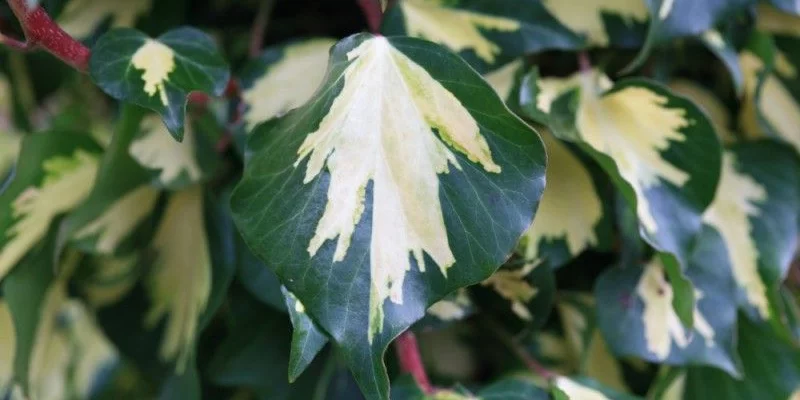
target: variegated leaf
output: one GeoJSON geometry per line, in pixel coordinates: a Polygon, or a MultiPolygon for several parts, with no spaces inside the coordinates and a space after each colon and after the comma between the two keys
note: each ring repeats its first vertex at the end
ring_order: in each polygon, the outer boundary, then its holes
{"type": "Polygon", "coordinates": [[[247,64],[240,75],[242,94],[245,109],[243,117],[246,132],[248,135],[257,124],[282,115],[306,103],[314,94],[323,81],[328,63],[329,51],[336,41],[328,38],[319,38],[295,42],[266,50],[256,59],[247,64]]]}
{"type": "Polygon", "coordinates": [[[693,294],[691,284],[681,275],[681,269],[686,267],[694,239],[701,230],[701,215],[712,201],[719,178],[721,159],[721,148],[711,123],[702,111],[690,101],[652,82],[637,79],[627,80],[614,84],[604,75],[591,72],[582,72],[565,80],[543,79],[537,83],[538,91],[527,96],[526,111],[534,108],[544,115],[557,136],[575,142],[598,162],[609,175],[638,215],[641,237],[658,250],[676,292],[675,306],[682,321],[690,326],[693,294]]]}
{"type": "Polygon", "coordinates": [[[4,130],[0,130],[0,180],[4,179],[5,177],[16,162],[19,154],[22,138],[22,136],[16,133],[4,130]]]}
{"type": "Polygon", "coordinates": [[[446,46],[463,57],[481,72],[486,72],[506,63],[519,56],[549,49],[571,49],[579,47],[583,44],[579,36],[571,32],[555,19],[539,0],[460,0],[456,1],[442,0],[401,0],[387,13],[382,29],[383,33],[390,35],[403,34],[428,40],[446,46]]]}
{"type": "Polygon", "coordinates": [[[738,61],[738,55],[737,50],[731,40],[718,30],[712,28],[702,33],[699,37],[701,42],[715,55],[722,61],[728,72],[734,85],[735,90],[738,94],[742,94],[744,87],[744,79],[742,71],[738,61]]]}
{"type": "Polygon", "coordinates": [[[511,399],[528,400],[546,400],[550,398],[547,393],[534,378],[526,376],[514,376],[501,379],[482,388],[476,393],[472,393],[465,388],[457,386],[453,389],[438,389],[434,394],[426,395],[413,380],[410,376],[403,376],[392,385],[391,398],[395,400],[507,400],[511,399]]]}
{"type": "Polygon", "coordinates": [[[59,15],[57,21],[60,27],[73,37],[84,38],[89,36],[106,21],[110,21],[111,28],[133,27],[137,19],[151,9],[153,0],[100,1],[86,0],[72,0],[67,2],[65,8],[59,15]]]}
{"type": "Polygon", "coordinates": [[[199,329],[200,319],[208,305],[212,287],[211,259],[203,212],[203,194],[201,186],[193,186],[177,192],[169,197],[164,214],[154,236],[152,246],[156,253],[156,259],[146,282],[152,304],[145,318],[145,325],[152,328],[165,319],[166,323],[160,350],[161,358],[168,361],[175,360],[177,372],[182,372],[192,353],[199,329]]]}
{"type": "Polygon", "coordinates": [[[466,288],[461,288],[435,303],[428,308],[426,312],[426,317],[417,324],[422,324],[428,326],[433,323],[425,324],[426,320],[432,319],[438,322],[443,323],[458,321],[463,319],[471,315],[475,312],[475,306],[466,288]]]}
{"type": "Polygon", "coordinates": [[[637,397],[620,393],[612,389],[605,387],[590,379],[583,377],[573,377],[559,376],[552,381],[551,387],[553,398],[557,400],[635,400],[639,398],[637,397]]]}
{"type": "Polygon", "coordinates": [[[312,319],[338,343],[364,392],[379,399],[388,396],[388,381],[381,357],[390,340],[421,317],[429,306],[456,289],[487,278],[507,256],[531,220],[542,190],[544,155],[540,138],[526,125],[510,113],[488,85],[463,61],[439,46],[417,39],[355,35],[338,43],[333,50],[326,82],[308,104],[260,126],[248,140],[251,153],[233,199],[234,216],[247,243],[278,275],[285,286],[301,300],[312,319]]]}
{"type": "Polygon", "coordinates": [[[172,30],[153,40],[135,29],[115,29],[102,36],[93,48],[89,68],[92,79],[102,90],[115,99],[133,103],[157,112],[162,118],[170,133],[179,141],[183,141],[184,133],[185,106],[189,92],[199,91],[218,96],[222,94],[228,83],[230,75],[225,61],[217,49],[213,39],[201,31],[185,27],[172,30]]]}
{"type": "Polygon", "coordinates": [[[328,342],[328,338],[326,334],[320,330],[307,314],[304,305],[290,292],[284,287],[280,287],[285,298],[287,311],[288,311],[293,327],[292,341],[289,362],[289,383],[294,382],[308,367],[317,355],[328,342]]]}
{"type": "Polygon", "coordinates": [[[0,242],[0,279],[4,276],[47,234],[54,219],[78,206],[89,195],[98,169],[100,148],[92,139],[85,135],[61,131],[54,131],[27,136],[23,143],[18,167],[11,185],[0,195],[0,242]]]}
{"type": "Polygon", "coordinates": [[[640,45],[643,41],[648,15],[645,0],[586,0],[578,2],[572,1],[548,0],[542,0],[543,4],[548,11],[575,33],[585,36],[589,45],[598,47],[615,46],[631,47],[640,45]]]}
{"type": "Polygon", "coordinates": [[[736,140],[736,136],[733,130],[733,119],[730,111],[717,96],[714,92],[697,82],[686,79],[679,78],[671,81],[668,86],[674,92],[689,99],[693,102],[705,112],[713,126],[715,131],[723,144],[733,144],[736,140]]]}
{"type": "Polygon", "coordinates": [[[524,72],[525,62],[521,59],[510,62],[503,66],[484,75],[485,79],[498,95],[502,99],[511,107],[517,102],[519,87],[519,82],[524,72]]]}
{"type": "Polygon", "coordinates": [[[494,318],[501,321],[507,329],[518,331],[527,331],[539,328],[545,323],[553,306],[555,295],[555,278],[552,270],[544,263],[529,262],[515,267],[505,265],[473,289],[475,301],[483,312],[489,313],[494,318]]]}

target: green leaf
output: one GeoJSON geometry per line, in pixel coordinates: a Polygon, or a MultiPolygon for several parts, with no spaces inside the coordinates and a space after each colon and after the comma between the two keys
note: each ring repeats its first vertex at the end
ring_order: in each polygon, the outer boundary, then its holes
{"type": "Polygon", "coordinates": [[[289,361],[289,382],[294,382],[311,363],[328,341],[328,337],[320,330],[306,313],[303,304],[290,292],[285,287],[281,287],[286,303],[286,309],[288,310],[293,329],[291,349],[289,361]]]}
{"type": "Polygon", "coordinates": [[[335,340],[367,397],[384,398],[388,395],[388,382],[382,356],[390,341],[424,314],[426,308],[452,291],[487,278],[507,258],[523,231],[529,226],[543,187],[544,149],[535,132],[509,112],[489,86],[466,63],[439,46],[413,38],[385,38],[361,34],[345,39],[334,47],[325,84],[309,104],[260,126],[251,136],[245,174],[232,199],[235,219],[247,243],[300,301],[314,321],[335,340]]]}
{"type": "Polygon", "coordinates": [[[640,46],[645,35],[645,27],[648,17],[647,9],[643,0],[619,0],[615,1],[601,0],[592,0],[577,2],[554,0],[541,0],[547,10],[572,31],[585,37],[588,45],[599,47],[615,46],[626,47],[636,47],[640,46]]]}
{"type": "Polygon", "coordinates": [[[287,311],[284,297],[281,292],[281,284],[279,279],[275,273],[256,257],[245,243],[237,231],[235,240],[237,252],[237,276],[238,280],[247,291],[258,300],[278,311],[286,313],[287,311]]]}
{"type": "Polygon", "coordinates": [[[57,18],[58,25],[73,37],[82,38],[87,38],[105,22],[110,20],[110,24],[112,28],[132,27],[140,16],[149,12],[153,2],[152,0],[134,0],[119,2],[100,2],[89,0],[72,0],[67,2],[64,9],[57,18]]]}
{"type": "Polygon", "coordinates": [[[516,107],[518,102],[520,79],[524,76],[525,64],[523,59],[518,59],[488,73],[484,74],[484,78],[495,91],[501,99],[503,99],[510,108],[516,107]]]}
{"type": "Polygon", "coordinates": [[[635,400],[639,397],[623,394],[603,386],[592,380],[584,377],[571,377],[559,376],[552,382],[552,394],[556,399],[573,400],[581,400],[585,399],[600,400],[635,400]]]}
{"type": "Polygon", "coordinates": [[[732,400],[761,398],[768,399],[789,399],[795,397],[800,383],[800,352],[797,347],[787,344],[774,336],[769,327],[764,324],[755,324],[742,317],[738,332],[739,342],[738,349],[742,359],[745,379],[737,380],[717,369],[705,367],[690,367],[683,376],[678,377],[673,390],[684,399],[695,400],[714,398],[723,398],[732,400]]]}
{"type": "Polygon", "coordinates": [[[737,93],[741,95],[744,89],[744,78],[739,64],[737,50],[734,46],[731,40],[724,36],[719,30],[714,29],[710,29],[700,34],[700,41],[714,54],[722,61],[729,73],[737,93]]]}
{"type": "Polygon", "coordinates": [[[533,380],[525,377],[510,377],[499,380],[483,388],[476,394],[472,394],[460,388],[459,390],[439,389],[432,395],[426,395],[416,384],[410,376],[402,376],[392,387],[391,397],[395,400],[544,400],[549,399],[547,392],[539,387],[533,380]]]}
{"type": "Polygon", "coordinates": [[[22,136],[16,133],[8,131],[9,130],[0,129],[0,179],[5,177],[8,172],[9,172],[16,162],[20,149],[22,140],[22,136]]]}
{"type": "Polygon", "coordinates": [[[245,108],[243,118],[245,125],[245,133],[249,134],[257,124],[282,115],[304,104],[310,99],[324,79],[329,56],[330,49],[337,41],[325,37],[294,42],[267,49],[257,58],[251,61],[245,66],[240,75],[243,102],[245,108]]]}
{"type": "Polygon", "coordinates": [[[580,37],[571,32],[555,19],[540,0],[462,0],[458,1],[440,0],[402,0],[386,13],[381,32],[387,35],[405,35],[425,39],[445,46],[456,52],[481,72],[486,72],[505,64],[519,56],[551,49],[573,49],[583,45],[580,37]]]}
{"type": "Polygon", "coordinates": [[[89,68],[92,79],[104,92],[116,99],[137,104],[158,113],[173,136],[179,141],[183,140],[185,106],[189,92],[200,91],[217,96],[222,94],[228,82],[230,75],[227,65],[211,37],[194,28],[184,27],[167,32],[155,39],[148,38],[145,34],[133,29],[114,29],[103,35],[93,47],[89,68]]]}
{"type": "Polygon", "coordinates": [[[0,279],[6,275],[24,256],[27,252],[44,238],[55,218],[79,205],[90,193],[98,167],[101,149],[89,136],[67,131],[51,131],[26,136],[23,141],[19,164],[10,185],[0,195],[0,268],[0,279]]]}
{"type": "Polygon", "coordinates": [[[796,0],[771,0],[772,5],[787,13],[791,13],[795,15],[800,15],[800,3],[796,0]]]}

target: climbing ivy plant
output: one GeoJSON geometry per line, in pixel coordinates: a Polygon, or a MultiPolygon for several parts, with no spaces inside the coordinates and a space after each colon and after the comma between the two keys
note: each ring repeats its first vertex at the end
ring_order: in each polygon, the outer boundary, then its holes
{"type": "Polygon", "coordinates": [[[526,399],[795,399],[800,393],[800,4],[783,0],[343,0],[339,1],[231,0],[10,0],[0,3],[0,346],[0,398],[25,399],[526,399]]]}

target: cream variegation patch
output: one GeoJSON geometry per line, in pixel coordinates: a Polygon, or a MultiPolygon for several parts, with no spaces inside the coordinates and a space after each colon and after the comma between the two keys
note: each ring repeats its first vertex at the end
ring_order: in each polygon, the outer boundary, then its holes
{"type": "Polygon", "coordinates": [[[728,251],[733,276],[739,287],[743,289],[749,304],[754,306],[762,318],[768,318],[770,313],[766,285],[761,278],[758,269],[759,252],[752,234],[751,218],[758,218],[761,212],[757,204],[767,199],[767,193],[763,186],[749,176],[739,173],[736,166],[737,162],[734,153],[726,152],[723,156],[723,163],[719,185],[715,199],[703,215],[704,222],[714,227],[724,240],[728,251]]]}
{"type": "Polygon", "coordinates": [[[684,395],[686,383],[686,373],[682,373],[674,379],[668,386],[659,400],[682,400],[686,397],[684,395]]]}
{"type": "Polygon", "coordinates": [[[632,86],[599,96],[595,77],[590,74],[584,74],[582,78],[582,94],[576,117],[576,124],[582,139],[594,149],[611,157],[615,162],[621,176],[633,189],[637,198],[637,214],[643,227],[651,234],[657,231],[657,224],[652,214],[646,194],[646,189],[664,182],[668,182],[678,187],[682,186],[689,180],[689,174],[662,157],[661,152],[667,150],[672,142],[685,142],[686,136],[680,131],[692,123],[686,116],[686,110],[667,107],[669,99],[643,87],[632,86]]]}
{"type": "MultiPolygon", "coordinates": [[[[758,99],[756,99],[756,92],[760,73],[764,68],[764,64],[758,56],[748,51],[740,53],[740,63],[745,81],[745,95],[742,101],[742,111],[740,115],[741,124],[750,137],[759,137],[764,135],[758,123],[758,116],[759,112],[775,131],[787,142],[800,152],[800,124],[800,105],[789,90],[773,72],[765,76],[758,99]]],[[[791,65],[780,67],[780,57],[776,57],[776,73],[782,73],[790,79],[795,70],[788,69],[791,65]]]]}
{"type": "Polygon", "coordinates": [[[539,291],[539,289],[532,286],[525,278],[536,268],[536,264],[530,263],[519,269],[501,269],[497,271],[481,283],[484,286],[489,286],[502,297],[510,302],[512,312],[520,318],[527,321],[533,320],[533,316],[525,305],[534,298],[539,291]]]}
{"type": "Polygon", "coordinates": [[[591,44],[602,46],[608,45],[610,39],[604,24],[602,14],[612,14],[621,18],[628,23],[644,23],[648,17],[648,11],[643,0],[600,0],[578,1],[550,0],[543,0],[542,5],[562,23],[576,33],[585,34],[591,44]]]}
{"type": "Polygon", "coordinates": [[[251,87],[243,91],[242,97],[248,108],[243,117],[249,132],[259,123],[281,115],[306,103],[312,96],[324,79],[328,62],[330,48],[336,43],[332,39],[317,39],[290,45],[284,49],[282,58],[273,64],[269,65],[265,73],[253,83],[251,87]]]}
{"type": "Polygon", "coordinates": [[[21,145],[21,136],[7,131],[0,131],[0,180],[4,178],[6,173],[7,173],[17,160],[21,145]]]}
{"type": "Polygon", "coordinates": [[[11,211],[16,221],[4,234],[6,241],[0,252],[0,279],[6,275],[13,267],[47,232],[51,222],[58,215],[72,209],[87,197],[92,187],[99,162],[99,156],[77,149],[71,157],[65,156],[54,157],[45,161],[42,167],[46,175],[39,187],[32,186],[23,191],[13,202],[11,211]]]}
{"type": "Polygon", "coordinates": [[[87,37],[106,20],[110,19],[111,28],[133,27],[137,18],[151,10],[153,0],[98,1],[94,0],[71,0],[65,7],[58,17],[59,26],[73,37],[83,38],[87,37]]]}
{"type": "Polygon", "coordinates": [[[160,100],[164,106],[168,106],[169,102],[165,84],[168,80],[169,74],[173,72],[175,68],[175,56],[174,51],[162,43],[148,38],[144,43],[132,56],[131,61],[134,68],[143,71],[142,79],[144,83],[143,91],[152,97],[158,95],[160,100]]]}
{"type": "Polygon", "coordinates": [[[78,240],[97,236],[96,248],[101,254],[113,254],[121,242],[132,233],[135,228],[151,213],[158,197],[158,191],[146,184],[130,191],[115,202],[100,216],[76,232],[72,237],[78,240]]]}
{"type": "MultiPolygon", "coordinates": [[[[545,113],[550,113],[552,103],[561,95],[572,89],[580,86],[583,78],[583,74],[577,73],[565,78],[547,77],[538,79],[536,83],[538,90],[536,100],[536,107],[541,111],[545,113]]],[[[613,82],[606,76],[595,71],[590,72],[594,75],[597,88],[593,92],[599,90],[608,90],[613,86],[613,82]]]]}
{"type": "Polygon", "coordinates": [[[729,111],[726,107],[713,92],[689,80],[680,78],[674,80],[669,83],[669,88],[676,93],[686,97],[690,99],[704,111],[711,121],[714,128],[721,140],[725,143],[731,143],[735,142],[736,138],[730,128],[732,121],[729,111]]]}
{"type": "MultiPolygon", "coordinates": [[[[637,295],[643,302],[644,306],[642,318],[647,349],[661,361],[668,357],[673,342],[682,349],[688,346],[692,338],[692,332],[686,330],[675,312],[672,304],[674,293],[671,285],[666,279],[663,268],[658,261],[653,261],[646,266],[636,288],[637,295]]],[[[697,306],[703,298],[703,293],[695,288],[696,301],[693,313],[694,319],[694,328],[708,347],[715,346],[715,332],[697,306]]]]}
{"type": "Polygon", "coordinates": [[[522,60],[516,60],[500,68],[485,75],[484,78],[495,91],[503,101],[507,100],[511,94],[512,90],[514,86],[517,74],[524,64],[522,60]]]}
{"type": "Polygon", "coordinates": [[[191,182],[198,182],[202,177],[202,170],[196,158],[195,147],[195,133],[190,122],[185,125],[183,142],[174,141],[167,128],[159,117],[151,114],[142,123],[142,134],[130,145],[130,155],[143,166],[160,172],[158,179],[162,184],[169,185],[175,183],[179,178],[186,177],[191,182]]]}
{"type": "Polygon", "coordinates": [[[369,339],[383,327],[383,303],[387,299],[402,305],[404,276],[411,268],[409,254],[413,255],[419,270],[425,270],[424,253],[428,253],[443,275],[456,262],[448,241],[439,195],[439,174],[449,173],[450,166],[461,169],[453,149],[491,173],[500,173],[501,167],[493,161],[491,151],[476,121],[453,94],[448,91],[421,67],[395,48],[384,37],[376,37],[364,41],[347,55],[350,64],[343,73],[344,84],[316,131],[309,134],[298,150],[297,166],[307,159],[304,183],[310,183],[327,166],[330,176],[326,207],[307,248],[312,258],[327,240],[337,240],[333,261],[342,261],[347,253],[353,233],[364,210],[368,184],[372,182],[372,206],[370,254],[371,278],[369,339]]]}
{"type": "Polygon", "coordinates": [[[574,255],[597,243],[595,227],[602,217],[602,204],[598,196],[591,177],[579,159],[562,143],[545,129],[539,131],[548,153],[548,167],[546,173],[547,184],[534,221],[532,225],[523,237],[525,260],[534,260],[538,258],[538,249],[541,241],[563,239],[566,243],[569,253],[574,255]]]}
{"type": "Polygon", "coordinates": [[[138,256],[135,254],[131,255],[116,257],[108,257],[102,256],[94,258],[96,265],[92,270],[92,274],[84,280],[81,288],[83,293],[87,299],[88,304],[95,308],[101,308],[112,304],[118,301],[133,288],[139,277],[139,269],[137,268],[138,256]]]}
{"type": "Polygon", "coordinates": [[[405,0],[399,3],[405,18],[405,24],[408,35],[423,38],[443,45],[456,52],[471,50],[482,60],[491,64],[502,51],[501,47],[485,37],[482,31],[512,32],[517,31],[522,27],[518,20],[448,7],[446,0],[405,0]]]}
{"type": "Polygon", "coordinates": [[[157,254],[152,271],[145,281],[152,301],[151,306],[145,318],[146,326],[153,327],[164,318],[167,317],[159,355],[165,360],[176,360],[176,368],[179,372],[183,371],[191,353],[197,336],[199,319],[206,307],[211,290],[211,259],[204,220],[202,187],[197,185],[174,193],[168,201],[164,215],[155,234],[152,245],[157,254]]]}
{"type": "Polygon", "coordinates": [[[466,289],[463,288],[458,290],[453,298],[446,298],[435,303],[428,308],[427,313],[434,316],[443,321],[453,321],[462,319],[468,314],[469,310],[472,306],[472,302],[467,293],[466,289]]]}
{"type": "Polygon", "coordinates": [[[601,392],[593,388],[581,384],[576,381],[563,376],[558,376],[554,382],[556,387],[565,394],[571,400],[612,400],[601,392]]]}
{"type": "Polygon", "coordinates": [[[11,313],[5,301],[0,300],[0,395],[12,383],[14,363],[14,356],[16,348],[16,341],[15,330],[11,313]]]}
{"type": "Polygon", "coordinates": [[[757,29],[763,31],[779,35],[794,36],[800,36],[800,17],[784,12],[765,2],[759,2],[757,6],[757,14],[756,25],[757,29]]]}

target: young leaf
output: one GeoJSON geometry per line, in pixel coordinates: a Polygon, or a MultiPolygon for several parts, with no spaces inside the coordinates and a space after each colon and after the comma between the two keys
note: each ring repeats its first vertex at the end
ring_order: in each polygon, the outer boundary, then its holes
{"type": "Polygon", "coordinates": [[[458,53],[481,72],[487,72],[522,55],[550,49],[573,49],[583,45],[580,37],[572,33],[551,16],[539,0],[462,0],[458,1],[436,0],[403,0],[387,12],[382,29],[383,33],[389,35],[406,35],[425,39],[443,45],[458,53]]]}
{"type": "Polygon", "coordinates": [[[157,112],[162,118],[170,133],[179,141],[183,141],[184,133],[185,106],[189,92],[199,91],[218,96],[222,94],[229,80],[230,73],[212,38],[197,29],[183,27],[168,32],[155,39],[148,38],[145,34],[133,29],[115,29],[103,35],[93,47],[89,70],[92,79],[102,90],[115,99],[133,103],[157,112]]]}
{"type": "Polygon", "coordinates": [[[247,135],[259,123],[284,114],[306,103],[313,95],[324,79],[329,56],[330,48],[337,42],[333,39],[322,38],[301,41],[266,50],[256,59],[247,64],[240,75],[242,98],[245,108],[243,118],[247,135]]]}
{"type": "Polygon", "coordinates": [[[289,363],[289,383],[294,382],[311,363],[328,341],[328,337],[320,330],[306,313],[303,304],[290,292],[284,287],[280,287],[285,299],[287,308],[293,328],[292,342],[289,363]]]}
{"type": "Polygon", "coordinates": [[[90,192],[98,168],[100,148],[89,136],[61,131],[53,131],[26,136],[23,142],[20,161],[11,184],[0,196],[0,245],[0,279],[5,276],[28,251],[35,246],[48,232],[53,219],[72,209],[82,202],[90,192]]]}
{"type": "Polygon", "coordinates": [[[425,309],[448,293],[486,278],[505,260],[531,219],[543,187],[544,154],[542,144],[535,132],[509,112],[489,86],[459,58],[436,45],[416,39],[375,37],[362,34],[347,38],[334,47],[326,82],[310,103],[282,117],[261,125],[251,137],[248,146],[252,153],[232,200],[235,219],[247,243],[276,273],[324,331],[330,334],[340,347],[366,395],[378,398],[388,397],[388,381],[381,356],[392,339],[425,314],[425,309]]]}

